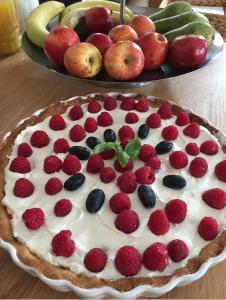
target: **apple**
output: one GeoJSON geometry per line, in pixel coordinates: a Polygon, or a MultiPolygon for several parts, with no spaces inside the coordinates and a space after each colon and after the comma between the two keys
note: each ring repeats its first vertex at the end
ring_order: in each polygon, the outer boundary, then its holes
{"type": "Polygon", "coordinates": [[[206,39],[202,36],[194,35],[183,35],[185,36],[176,37],[178,38],[174,39],[169,49],[169,59],[172,65],[179,69],[189,69],[198,68],[204,61],[206,57],[208,50],[208,43],[206,39]]]}
{"type": "Polygon", "coordinates": [[[111,16],[111,12],[106,8],[103,6],[98,6],[96,7],[92,7],[86,11],[85,16],[85,21],[86,27],[89,33],[107,33],[112,29],[113,25],[113,21],[111,16]]]}
{"type": "Polygon", "coordinates": [[[86,40],[86,42],[89,43],[93,44],[100,52],[103,58],[104,58],[105,52],[106,54],[107,49],[113,45],[113,43],[110,38],[106,35],[102,33],[92,33],[86,40]]]}
{"type": "Polygon", "coordinates": [[[135,78],[140,75],[143,69],[144,65],[144,56],[142,51],[140,47],[135,43],[127,40],[128,41],[120,41],[112,45],[107,51],[105,55],[104,61],[104,65],[107,72],[112,79],[119,80],[123,81],[128,80],[135,78]]]}
{"type": "Polygon", "coordinates": [[[79,37],[75,31],[68,27],[64,26],[57,26],[53,28],[45,39],[44,44],[44,51],[49,60],[56,64],[61,65],[65,64],[64,63],[64,54],[67,49],[74,44],[79,43],[80,41],[79,37]]]}
{"type": "Polygon", "coordinates": [[[144,54],[145,60],[144,70],[153,70],[158,69],[162,65],[166,58],[168,50],[168,42],[164,35],[158,34],[160,33],[150,32],[152,33],[147,33],[145,34],[139,39],[138,44],[141,48],[144,54]]]}
{"type": "Polygon", "coordinates": [[[99,51],[94,45],[87,43],[83,42],[85,43],[81,43],[75,44],[66,50],[64,57],[64,64],[69,73],[74,76],[82,78],[89,78],[93,77],[99,73],[102,67],[102,57],[99,51]]]}
{"type": "Polygon", "coordinates": [[[139,37],[140,37],[144,34],[150,32],[155,32],[156,30],[154,22],[148,17],[144,15],[134,15],[132,18],[131,22],[131,26],[136,32],[138,36],[139,37]]]}
{"type": "Polygon", "coordinates": [[[109,33],[108,34],[108,35],[114,43],[119,42],[117,41],[129,40],[135,42],[138,40],[138,36],[136,32],[133,28],[128,25],[118,25],[114,27],[113,27],[109,33]]]}

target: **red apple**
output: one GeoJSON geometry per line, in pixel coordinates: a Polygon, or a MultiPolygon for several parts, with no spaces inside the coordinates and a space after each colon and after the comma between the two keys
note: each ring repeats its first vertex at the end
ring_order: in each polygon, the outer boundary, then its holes
{"type": "Polygon", "coordinates": [[[134,29],[128,25],[118,25],[111,29],[111,30],[108,34],[108,35],[114,43],[119,42],[117,41],[129,40],[135,42],[138,40],[138,36],[134,29]]]}
{"type": "Polygon", "coordinates": [[[185,35],[183,36],[177,37],[172,43],[169,49],[169,57],[170,61],[176,68],[181,69],[190,69],[199,67],[204,61],[206,57],[208,50],[208,43],[206,39],[202,36],[194,35],[185,35]]]}
{"type": "Polygon", "coordinates": [[[112,46],[113,44],[111,40],[107,35],[100,33],[92,33],[86,40],[86,42],[89,43],[93,44],[100,52],[103,58],[108,48],[112,46]]]}
{"type": "Polygon", "coordinates": [[[112,45],[107,51],[105,55],[104,61],[104,65],[107,72],[112,79],[119,80],[123,81],[128,80],[135,78],[140,75],[143,69],[144,65],[144,56],[142,51],[140,47],[135,43],[131,41],[121,41],[112,45]]]}
{"type": "Polygon", "coordinates": [[[111,15],[111,13],[108,9],[103,6],[99,6],[95,7],[92,7],[86,11],[85,16],[85,22],[87,29],[89,32],[90,33],[108,33],[111,29],[113,27],[113,23],[111,15]]]}
{"type": "Polygon", "coordinates": [[[147,33],[145,34],[139,39],[138,44],[141,48],[144,54],[145,60],[144,70],[154,70],[159,68],[163,63],[164,62],[167,55],[168,47],[168,42],[164,35],[158,34],[160,33],[150,32],[152,33],[147,33]]]}
{"type": "Polygon", "coordinates": [[[144,34],[150,32],[155,32],[156,30],[154,22],[148,17],[144,15],[134,15],[132,18],[131,22],[131,26],[136,32],[138,36],[139,37],[140,37],[144,34]]]}
{"type": "Polygon", "coordinates": [[[56,64],[61,65],[65,64],[64,63],[64,54],[67,49],[74,44],[78,43],[80,41],[79,37],[75,31],[68,27],[64,26],[55,26],[50,32],[46,38],[44,42],[44,51],[49,60],[56,64]]]}

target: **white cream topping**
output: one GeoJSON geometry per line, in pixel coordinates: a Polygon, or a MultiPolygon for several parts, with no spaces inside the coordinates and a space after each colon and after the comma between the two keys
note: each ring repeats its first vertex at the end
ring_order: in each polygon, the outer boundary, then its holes
{"type": "MultiPolygon", "coordinates": [[[[151,186],[157,197],[156,206],[151,209],[145,208],[139,199],[136,191],[129,195],[132,205],[131,209],[137,212],[140,222],[139,228],[134,232],[128,235],[116,229],[114,222],[116,215],[111,210],[108,203],[111,196],[118,192],[117,179],[111,183],[105,184],[101,182],[98,175],[92,175],[86,172],[86,161],[81,161],[82,165],[81,171],[86,177],[85,183],[77,190],[73,192],[63,190],[55,196],[46,195],[44,187],[48,179],[52,177],[57,177],[64,183],[69,176],[62,171],[52,174],[46,174],[43,170],[43,162],[46,157],[54,153],[53,144],[57,138],[67,138],[71,146],[76,145],[86,145],[85,141],[88,136],[94,136],[103,141],[103,133],[106,127],[99,127],[95,133],[88,133],[83,141],[76,143],[70,140],[69,131],[76,123],[83,126],[87,117],[96,117],[105,109],[93,115],[87,111],[87,104],[82,105],[84,117],[77,121],[71,121],[68,115],[70,108],[62,115],[66,122],[66,129],[59,131],[51,130],[48,125],[50,117],[45,119],[42,123],[28,127],[17,136],[5,175],[6,181],[4,203],[12,216],[13,235],[33,252],[51,264],[66,267],[77,273],[112,280],[123,277],[116,269],[114,265],[114,258],[119,248],[126,245],[134,245],[141,253],[154,242],[162,242],[166,244],[175,239],[181,239],[185,241],[189,249],[189,256],[180,263],[175,263],[170,260],[168,266],[164,272],[151,272],[143,267],[135,277],[163,275],[171,274],[180,267],[186,265],[188,259],[198,255],[201,249],[209,243],[201,238],[197,232],[197,225],[204,216],[211,216],[216,218],[221,229],[225,228],[226,220],[226,209],[217,210],[210,207],[202,201],[201,194],[208,189],[217,187],[225,190],[225,183],[219,181],[214,174],[214,168],[217,163],[225,159],[225,155],[221,149],[215,156],[208,156],[202,153],[198,155],[208,160],[208,171],[206,175],[199,179],[192,177],[188,171],[188,166],[179,170],[173,169],[168,162],[169,154],[159,155],[161,162],[161,169],[156,175],[156,179],[151,186]],[[170,229],[164,236],[156,236],[149,230],[147,223],[151,212],[159,208],[164,209],[165,204],[171,200],[177,198],[184,200],[187,204],[188,210],[186,218],[181,224],[174,225],[170,223],[170,229]],[[17,156],[18,145],[23,142],[29,142],[32,133],[37,130],[43,130],[47,132],[51,140],[48,146],[39,149],[32,147],[33,153],[29,158],[32,170],[26,174],[13,173],[9,169],[10,161],[17,156]],[[64,229],[72,230],[72,238],[75,242],[76,249],[73,255],[68,258],[56,256],[51,252],[51,241],[55,234],[64,229]],[[95,274],[88,271],[83,264],[85,254],[94,247],[99,247],[106,251],[108,258],[107,264],[102,272],[95,274]],[[22,220],[21,216],[27,208],[39,207],[45,212],[45,224],[39,229],[35,231],[27,229],[22,220]],[[98,213],[94,214],[88,213],[85,207],[86,197],[93,188],[101,188],[105,193],[106,197],[104,205],[98,213]],[[34,193],[28,198],[17,198],[13,193],[14,182],[21,177],[31,180],[35,187],[34,193]],[[175,190],[165,187],[162,183],[162,178],[168,174],[177,174],[183,176],[187,182],[187,186],[181,190],[175,190]],[[55,203],[62,198],[70,199],[73,205],[71,213],[65,217],[55,217],[53,210],[55,203]]],[[[196,140],[183,135],[183,127],[178,126],[179,136],[174,142],[174,150],[184,150],[187,143],[194,142],[199,144],[208,139],[212,139],[218,143],[217,139],[201,126],[201,134],[196,140]]],[[[164,127],[171,124],[175,125],[175,116],[167,120],[162,120],[161,127],[157,129],[151,129],[147,138],[142,140],[142,144],[147,143],[153,146],[162,141],[161,132],[164,127]]],[[[119,109],[119,101],[116,109],[110,112],[114,122],[110,128],[117,132],[125,123],[125,115],[129,112],[119,109]]],[[[140,125],[145,123],[146,118],[158,109],[151,108],[148,112],[142,113],[136,112],[139,118],[137,123],[128,125],[132,127],[136,134],[140,125]]],[[[138,168],[144,164],[136,159],[133,170],[138,168]]],[[[105,160],[105,166],[113,166],[113,160],[105,160]]],[[[62,161],[67,154],[56,154],[62,161]]],[[[195,157],[188,155],[190,162],[195,157]]]]}

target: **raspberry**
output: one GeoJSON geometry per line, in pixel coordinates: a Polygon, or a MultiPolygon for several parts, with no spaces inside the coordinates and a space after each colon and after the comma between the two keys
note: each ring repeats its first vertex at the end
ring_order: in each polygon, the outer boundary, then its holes
{"type": "Polygon", "coordinates": [[[220,162],[215,166],[215,174],[218,179],[223,182],[226,182],[226,160],[224,160],[220,162]]]}
{"type": "Polygon", "coordinates": [[[100,178],[102,182],[107,183],[111,182],[116,178],[116,174],[114,170],[110,167],[107,167],[103,168],[100,172],[100,178]]]}
{"type": "Polygon", "coordinates": [[[55,155],[51,155],[46,158],[45,157],[44,164],[43,168],[45,172],[45,173],[50,174],[56,172],[57,172],[61,169],[62,165],[62,163],[60,159],[56,156],[55,155]]]}
{"type": "Polygon", "coordinates": [[[10,167],[10,170],[13,172],[24,174],[29,172],[31,171],[31,167],[29,162],[27,158],[20,156],[16,157],[11,161],[10,167]]]}
{"type": "Polygon", "coordinates": [[[31,137],[30,141],[32,146],[33,146],[37,148],[41,148],[47,146],[49,143],[50,139],[46,132],[45,132],[41,130],[38,130],[34,132],[31,137]]]}
{"type": "Polygon", "coordinates": [[[188,143],[186,146],[185,151],[190,155],[195,156],[199,154],[200,150],[199,151],[199,146],[195,143],[188,143]]]}
{"type": "Polygon", "coordinates": [[[119,130],[118,135],[119,133],[119,137],[121,141],[124,139],[134,139],[135,135],[133,130],[130,126],[126,125],[122,126],[119,130]]]}
{"type": "Polygon", "coordinates": [[[139,219],[137,213],[132,210],[122,210],[117,216],[115,220],[115,225],[117,229],[127,234],[129,234],[135,231],[136,231],[139,226],[139,219]]]}
{"type": "Polygon", "coordinates": [[[186,153],[182,151],[175,151],[171,153],[169,157],[169,161],[172,167],[176,169],[180,169],[184,167],[188,164],[188,158],[186,153]]]}
{"type": "Polygon", "coordinates": [[[123,150],[124,150],[126,146],[130,141],[130,139],[126,138],[122,139],[122,140],[120,144],[123,150]]]}
{"type": "Polygon", "coordinates": [[[205,154],[208,155],[213,155],[217,153],[219,148],[217,143],[215,141],[211,140],[207,140],[203,142],[200,147],[200,151],[205,154]]]}
{"type": "Polygon", "coordinates": [[[192,176],[198,178],[202,177],[207,173],[208,167],[207,161],[204,158],[200,157],[195,157],[191,162],[189,167],[189,171],[192,176]]]}
{"type": "Polygon", "coordinates": [[[156,235],[163,235],[168,232],[169,228],[169,222],[165,213],[163,210],[158,209],[151,213],[150,218],[149,216],[148,226],[151,232],[155,234],[156,235]]]}
{"type": "Polygon", "coordinates": [[[204,217],[200,222],[198,226],[198,231],[200,235],[204,240],[209,241],[214,239],[217,235],[219,231],[217,222],[214,218],[210,217],[204,217]]]}
{"type": "Polygon", "coordinates": [[[95,155],[91,155],[88,160],[86,168],[87,172],[92,173],[92,174],[99,173],[104,167],[104,162],[102,156],[98,154],[93,154],[95,155]]]}
{"type": "Polygon", "coordinates": [[[162,133],[162,137],[166,140],[176,140],[178,136],[179,133],[177,128],[173,125],[170,125],[168,126],[164,128],[163,127],[162,133]]]}
{"type": "Polygon", "coordinates": [[[97,123],[95,119],[91,117],[88,117],[85,122],[84,125],[84,127],[85,131],[91,133],[91,132],[95,132],[97,128],[97,123]]]}
{"type": "Polygon", "coordinates": [[[180,112],[177,114],[176,123],[179,126],[184,126],[190,123],[190,121],[189,114],[186,112],[182,112],[184,111],[180,112]]]}
{"type": "Polygon", "coordinates": [[[124,97],[124,98],[121,103],[120,108],[123,110],[129,111],[134,109],[135,107],[135,102],[134,98],[130,97],[124,97]]]}
{"type": "Polygon", "coordinates": [[[93,248],[87,253],[84,259],[84,264],[87,269],[91,272],[97,273],[102,271],[104,269],[107,262],[107,256],[105,252],[102,249],[98,248],[93,248]]]}
{"type": "Polygon", "coordinates": [[[142,259],[140,254],[137,249],[132,246],[124,246],[119,249],[116,255],[115,260],[115,266],[119,273],[127,277],[136,275],[140,270],[142,265],[142,259]]]}
{"type": "Polygon", "coordinates": [[[120,193],[117,193],[110,198],[109,203],[110,207],[113,212],[117,214],[124,210],[129,210],[131,206],[130,198],[129,198],[127,194],[119,192],[120,193]]]}
{"type": "Polygon", "coordinates": [[[88,111],[91,113],[96,113],[100,111],[101,110],[101,106],[99,102],[95,100],[93,100],[89,102],[88,107],[88,111]]]}
{"type": "Polygon", "coordinates": [[[63,162],[62,168],[63,172],[69,175],[73,175],[81,170],[81,165],[80,161],[77,156],[70,154],[68,154],[65,158],[63,162]]]}
{"type": "Polygon", "coordinates": [[[135,171],[136,178],[138,183],[143,184],[152,184],[154,182],[155,178],[155,174],[154,172],[151,168],[147,166],[144,166],[135,171]]]}
{"type": "Polygon", "coordinates": [[[17,152],[18,156],[25,157],[26,157],[26,158],[31,156],[33,152],[29,144],[27,143],[21,143],[18,147],[18,148],[17,152]]]}
{"type": "Polygon", "coordinates": [[[54,209],[54,214],[58,217],[63,217],[67,215],[71,212],[72,208],[72,204],[71,204],[70,200],[66,199],[62,199],[60,200],[55,204],[54,209]]]}
{"type": "Polygon", "coordinates": [[[80,125],[74,125],[70,130],[70,131],[69,135],[71,140],[75,142],[79,142],[79,141],[83,140],[86,135],[84,130],[82,126],[80,125]]]}
{"type": "Polygon", "coordinates": [[[70,257],[74,252],[75,250],[75,244],[73,240],[71,240],[71,238],[72,232],[69,230],[63,230],[61,231],[53,237],[51,245],[52,245],[52,250],[55,255],[58,256],[70,257]]]}
{"type": "Polygon", "coordinates": [[[108,160],[113,158],[115,154],[115,150],[113,149],[111,150],[107,150],[100,153],[101,157],[105,160],[108,160]]]}
{"type": "Polygon", "coordinates": [[[97,120],[97,124],[100,126],[106,127],[112,125],[113,123],[113,119],[111,115],[109,114],[111,113],[106,112],[102,112],[99,116],[98,114],[97,120]]]}
{"type": "Polygon", "coordinates": [[[149,104],[147,99],[146,98],[138,100],[135,104],[135,110],[137,110],[139,112],[145,112],[149,110],[149,104]]]}
{"type": "Polygon", "coordinates": [[[130,112],[126,114],[125,118],[125,122],[130,124],[134,124],[134,123],[138,122],[139,119],[137,115],[135,114],[137,113],[131,112],[130,112]]]}
{"type": "Polygon", "coordinates": [[[144,251],[142,259],[143,263],[143,264],[148,270],[153,271],[163,272],[167,266],[168,264],[168,252],[166,247],[163,243],[159,242],[156,242],[151,245],[144,251]]]}
{"type": "Polygon", "coordinates": [[[27,228],[32,230],[36,230],[40,228],[44,223],[44,217],[45,219],[44,213],[41,208],[30,208],[32,209],[28,209],[22,214],[22,218],[27,228]]]}
{"type": "Polygon", "coordinates": [[[168,119],[170,118],[172,114],[172,110],[170,105],[167,103],[163,103],[159,108],[157,112],[161,117],[163,119],[168,119]]]}
{"type": "Polygon", "coordinates": [[[175,262],[179,262],[186,258],[188,255],[189,251],[187,246],[185,242],[179,239],[174,239],[176,240],[172,240],[167,246],[168,253],[171,260],[175,262]]]}
{"type": "Polygon", "coordinates": [[[58,115],[53,115],[50,119],[49,123],[49,127],[53,130],[58,131],[62,130],[66,128],[66,124],[62,116],[58,115]]]}
{"type": "Polygon", "coordinates": [[[158,172],[160,169],[161,165],[161,161],[156,157],[152,157],[146,162],[146,166],[152,167],[151,168],[154,172],[158,172]]]}
{"type": "Polygon", "coordinates": [[[179,223],[183,222],[186,216],[187,210],[187,204],[183,201],[179,199],[173,199],[166,204],[165,208],[165,212],[169,221],[170,222],[175,223],[179,223]]]}
{"type": "Polygon", "coordinates": [[[223,189],[218,188],[215,188],[208,190],[202,194],[202,198],[206,203],[207,204],[211,207],[217,209],[221,209],[225,207],[226,203],[226,194],[223,189]]]}
{"type": "Polygon", "coordinates": [[[117,172],[123,173],[124,171],[128,171],[132,170],[133,166],[133,161],[131,160],[130,159],[125,167],[122,167],[120,163],[119,164],[118,160],[115,160],[114,163],[114,167],[117,172]]]}
{"type": "Polygon", "coordinates": [[[70,148],[69,144],[67,140],[63,138],[61,138],[57,139],[54,143],[54,144],[53,148],[55,153],[64,153],[68,152],[69,148],[70,148]]]}
{"type": "Polygon", "coordinates": [[[15,196],[22,198],[24,198],[28,197],[33,194],[34,190],[34,186],[33,186],[32,182],[25,178],[20,178],[16,180],[13,191],[15,196]]]}
{"type": "Polygon", "coordinates": [[[62,189],[62,185],[61,181],[57,178],[53,177],[54,178],[50,178],[47,182],[45,186],[45,190],[48,195],[54,195],[61,191],[62,189]]]}
{"type": "Polygon", "coordinates": [[[109,96],[105,98],[104,103],[104,108],[109,111],[113,110],[117,107],[117,103],[115,99],[113,97],[109,96]]]}
{"type": "Polygon", "coordinates": [[[76,105],[74,105],[71,109],[69,113],[69,115],[70,119],[74,121],[82,118],[83,116],[83,111],[81,107],[82,106],[76,105]]]}
{"type": "Polygon", "coordinates": [[[124,171],[121,176],[119,176],[117,180],[117,184],[122,192],[127,193],[125,194],[132,193],[136,190],[137,184],[136,178],[135,174],[131,171],[124,171]]]}
{"type": "Polygon", "coordinates": [[[139,159],[144,162],[146,162],[152,157],[156,156],[156,151],[154,147],[148,144],[143,144],[140,149],[139,155],[139,159]]]}
{"type": "Polygon", "coordinates": [[[150,114],[148,118],[146,120],[146,124],[151,128],[159,128],[161,125],[161,118],[159,114],[157,113],[153,113],[151,114],[150,114]]]}
{"type": "Polygon", "coordinates": [[[196,138],[199,136],[200,132],[200,127],[198,123],[194,122],[192,123],[191,123],[185,127],[183,131],[184,135],[188,136],[195,139],[196,138]]]}

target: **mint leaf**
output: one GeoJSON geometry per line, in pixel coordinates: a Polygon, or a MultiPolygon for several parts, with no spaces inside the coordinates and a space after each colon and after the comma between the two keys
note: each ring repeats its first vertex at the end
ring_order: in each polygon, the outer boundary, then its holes
{"type": "Polygon", "coordinates": [[[135,139],[134,139],[127,144],[124,151],[125,152],[127,153],[130,159],[134,160],[139,154],[140,149],[141,147],[141,143],[139,139],[137,138],[135,139]]]}
{"type": "Polygon", "coordinates": [[[112,143],[108,142],[110,143],[105,143],[97,144],[94,149],[93,152],[94,150],[94,154],[96,154],[109,150],[113,150],[111,149],[117,150],[117,146],[116,143],[112,143]]]}
{"type": "Polygon", "coordinates": [[[129,159],[129,155],[124,151],[122,149],[118,149],[117,152],[116,157],[117,155],[117,159],[121,166],[124,167],[128,164],[129,159]]]}

